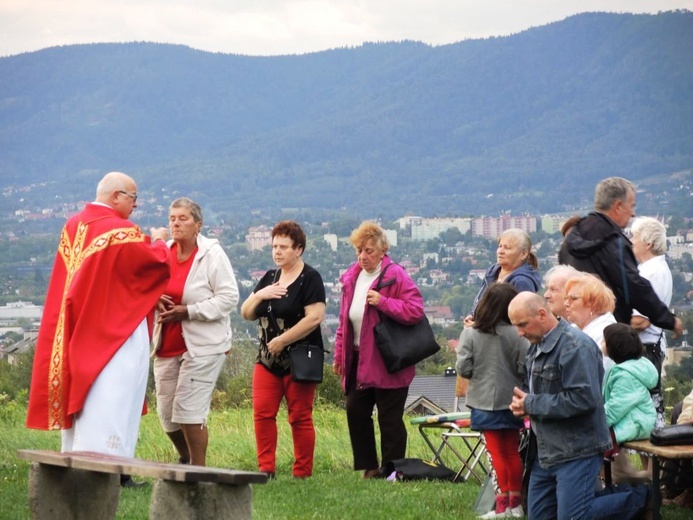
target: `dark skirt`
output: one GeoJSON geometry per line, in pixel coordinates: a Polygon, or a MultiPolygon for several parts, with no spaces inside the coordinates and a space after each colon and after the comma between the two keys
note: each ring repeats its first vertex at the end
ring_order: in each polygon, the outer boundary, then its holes
{"type": "Polygon", "coordinates": [[[471,408],[470,425],[471,430],[480,431],[506,429],[519,429],[523,427],[523,423],[522,419],[515,417],[509,409],[492,411],[482,410],[471,408]]]}

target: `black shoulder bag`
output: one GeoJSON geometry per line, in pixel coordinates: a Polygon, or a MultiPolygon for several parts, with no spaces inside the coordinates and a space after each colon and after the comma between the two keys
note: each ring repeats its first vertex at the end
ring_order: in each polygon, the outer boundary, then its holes
{"type": "MultiPolygon", "coordinates": [[[[433,331],[425,315],[417,324],[409,326],[401,324],[390,318],[378,310],[381,320],[374,328],[376,343],[388,373],[395,373],[409,366],[414,365],[439,351],[440,347],[436,341],[433,331]]],[[[378,290],[395,282],[394,278],[391,282],[382,283],[382,279],[390,264],[382,270],[375,289],[378,290]]]]}

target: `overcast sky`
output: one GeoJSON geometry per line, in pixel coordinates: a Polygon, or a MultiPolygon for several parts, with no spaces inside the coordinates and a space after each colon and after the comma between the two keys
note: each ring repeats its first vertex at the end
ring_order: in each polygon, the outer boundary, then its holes
{"type": "Polygon", "coordinates": [[[693,0],[0,0],[0,56],[6,56],[53,46],[80,43],[145,41],[182,44],[206,51],[255,55],[269,55],[303,53],[344,46],[358,45],[366,41],[382,41],[417,40],[436,45],[472,38],[505,35],[563,19],[575,13],[597,11],[647,13],[677,9],[693,10],[693,0]]]}

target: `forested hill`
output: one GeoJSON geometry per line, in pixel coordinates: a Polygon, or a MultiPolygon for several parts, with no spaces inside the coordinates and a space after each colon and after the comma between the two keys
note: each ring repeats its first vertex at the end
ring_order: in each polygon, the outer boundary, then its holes
{"type": "Polygon", "coordinates": [[[194,194],[206,205],[244,211],[259,207],[347,208],[387,216],[412,212],[423,215],[496,213],[502,210],[560,211],[590,198],[597,179],[618,174],[636,181],[693,168],[693,12],[679,11],[648,15],[589,13],[512,35],[434,47],[417,42],[375,43],[302,55],[258,57],[202,52],[183,46],[148,43],[73,45],[0,58],[0,182],[3,186],[55,179],[65,188],[77,180],[91,197],[96,178],[115,168],[133,174],[144,191],[166,188],[194,194]]]}

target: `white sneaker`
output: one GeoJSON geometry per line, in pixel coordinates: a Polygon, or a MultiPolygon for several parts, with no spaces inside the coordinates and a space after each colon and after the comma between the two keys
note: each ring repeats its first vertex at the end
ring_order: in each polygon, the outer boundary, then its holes
{"type": "Polygon", "coordinates": [[[505,510],[506,517],[519,518],[525,517],[522,505],[520,505],[514,508],[509,508],[505,510]]]}
{"type": "Polygon", "coordinates": [[[507,518],[507,513],[511,510],[507,509],[501,513],[497,513],[493,510],[485,514],[478,517],[480,519],[484,519],[484,520],[488,519],[503,518],[507,518]]]}

